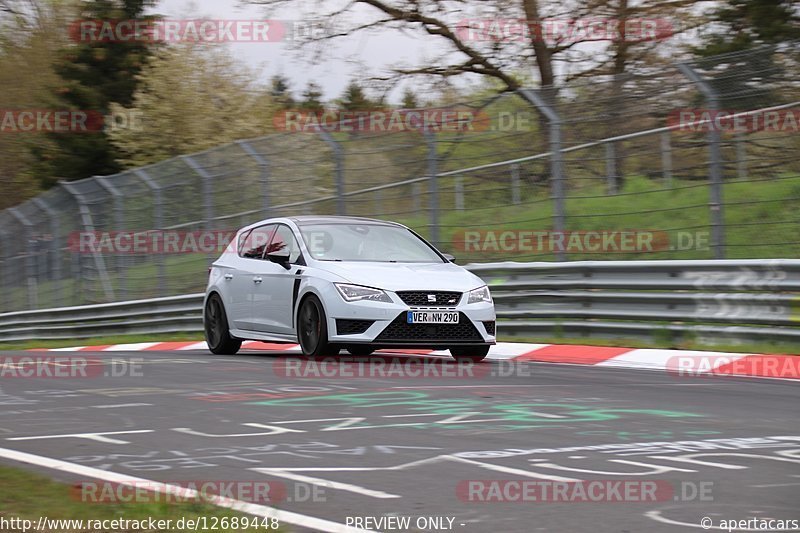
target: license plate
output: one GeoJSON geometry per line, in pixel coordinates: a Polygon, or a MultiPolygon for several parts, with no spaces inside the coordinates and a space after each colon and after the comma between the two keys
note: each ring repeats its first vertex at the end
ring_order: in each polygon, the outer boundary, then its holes
{"type": "Polygon", "coordinates": [[[407,316],[407,323],[433,323],[450,324],[459,322],[459,312],[435,311],[408,311],[407,316]]]}

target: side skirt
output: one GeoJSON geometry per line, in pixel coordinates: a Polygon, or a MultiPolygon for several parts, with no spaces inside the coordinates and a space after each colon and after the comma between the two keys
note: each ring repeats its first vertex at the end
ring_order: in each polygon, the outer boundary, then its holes
{"type": "Polygon", "coordinates": [[[230,331],[231,336],[244,340],[256,340],[277,343],[297,344],[298,340],[296,335],[259,332],[246,330],[235,329],[231,328],[230,331]]]}

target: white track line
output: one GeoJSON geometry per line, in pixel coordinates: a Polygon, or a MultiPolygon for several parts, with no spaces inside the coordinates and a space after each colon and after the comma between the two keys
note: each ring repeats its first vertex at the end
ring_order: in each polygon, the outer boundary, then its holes
{"type": "Polygon", "coordinates": [[[208,346],[206,342],[205,341],[201,341],[177,349],[178,351],[191,350],[208,350],[208,346]]]}
{"type": "Polygon", "coordinates": [[[635,368],[661,370],[678,370],[678,360],[686,360],[699,359],[706,360],[716,366],[729,363],[748,356],[744,353],[732,353],[697,351],[674,350],[664,349],[634,349],[598,363],[592,366],[635,368]]]}
{"type": "Polygon", "coordinates": [[[102,351],[141,351],[161,343],[157,342],[142,342],[144,343],[139,343],[119,344],[110,346],[102,351]]]}
{"type": "Polygon", "coordinates": [[[489,350],[488,359],[512,359],[521,355],[535,351],[545,347],[550,346],[550,344],[510,343],[512,342],[501,342],[491,346],[489,350]]]}
{"type": "MultiPolygon", "coordinates": [[[[176,485],[172,485],[68,462],[9,449],[0,448],[0,458],[3,458],[96,479],[133,487],[145,485],[156,492],[194,499],[201,495],[197,491],[176,485]]],[[[368,530],[359,529],[334,522],[288,511],[283,511],[272,507],[219,496],[204,497],[209,503],[219,507],[260,517],[269,518],[276,518],[281,524],[291,524],[318,531],[329,533],[373,533],[368,530]]]]}
{"type": "Polygon", "coordinates": [[[57,348],[55,348],[47,350],[48,351],[69,352],[67,351],[78,351],[86,347],[84,346],[76,346],[78,347],[57,348]]]}

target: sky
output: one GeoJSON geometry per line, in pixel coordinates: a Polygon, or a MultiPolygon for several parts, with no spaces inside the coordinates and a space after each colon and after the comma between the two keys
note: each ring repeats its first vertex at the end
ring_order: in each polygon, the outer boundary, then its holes
{"type": "MultiPolygon", "coordinates": [[[[445,53],[455,54],[441,38],[425,34],[421,29],[403,32],[393,29],[382,28],[378,31],[361,31],[347,36],[325,41],[324,48],[318,46],[301,48],[289,39],[270,42],[238,42],[218,45],[228,47],[237,58],[259,73],[259,79],[265,83],[279,73],[290,80],[292,92],[299,98],[309,81],[314,81],[323,90],[323,100],[329,101],[341,97],[349,80],[388,74],[391,67],[430,64],[425,59],[438,57],[445,53]]],[[[274,19],[287,23],[287,27],[308,31],[313,28],[312,20],[319,19],[319,5],[324,4],[326,11],[344,3],[348,0],[293,0],[279,11],[268,11],[264,6],[247,4],[245,0],[160,0],[153,11],[167,19],[257,20],[274,19]]],[[[351,8],[347,13],[347,26],[374,20],[380,14],[375,8],[362,4],[351,8]]],[[[590,57],[595,57],[609,45],[607,41],[581,42],[568,53],[585,53],[590,57]]],[[[462,5],[459,18],[487,18],[489,12],[484,13],[485,5],[478,2],[462,5]]],[[[388,95],[388,102],[395,104],[401,100],[404,88],[415,82],[410,80],[398,86],[388,95]]],[[[475,77],[467,78],[462,75],[456,83],[461,87],[475,81],[475,77]]],[[[556,75],[565,75],[564,62],[555,65],[556,75]]],[[[426,88],[414,87],[416,94],[426,94],[426,88]]],[[[530,65],[532,79],[539,77],[530,65]]]]}
{"type": "MultiPolygon", "coordinates": [[[[341,38],[326,47],[320,61],[312,61],[310,50],[298,50],[293,43],[281,42],[246,42],[226,44],[237,58],[260,73],[260,77],[265,81],[279,73],[290,79],[293,91],[298,97],[309,81],[315,81],[323,90],[325,101],[339,97],[350,80],[361,76],[385,73],[389,65],[417,63],[420,58],[430,54],[425,48],[431,46],[431,40],[414,38],[395,31],[362,32],[356,37],[341,38]],[[353,63],[356,58],[362,65],[353,63]]],[[[263,6],[242,5],[238,0],[161,0],[153,11],[172,19],[200,18],[245,20],[269,18],[297,22],[297,28],[308,28],[306,9],[313,8],[313,4],[304,0],[295,0],[291,8],[267,15],[263,6]]],[[[390,100],[395,102],[400,99],[402,90],[399,88],[392,93],[390,100]]]]}

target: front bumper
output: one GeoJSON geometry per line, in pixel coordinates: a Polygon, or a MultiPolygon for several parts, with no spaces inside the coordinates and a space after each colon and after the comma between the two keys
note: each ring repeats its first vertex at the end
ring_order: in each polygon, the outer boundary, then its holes
{"type": "Polygon", "coordinates": [[[467,304],[467,295],[463,294],[457,304],[444,306],[409,305],[403,301],[397,293],[386,291],[392,300],[392,303],[376,302],[345,302],[334,289],[334,293],[326,295],[329,341],[333,343],[348,344],[371,344],[379,346],[444,348],[455,345],[496,344],[495,322],[496,318],[493,304],[484,302],[471,304],[467,304]],[[459,313],[459,324],[408,324],[405,319],[409,310],[440,311],[455,311],[459,313]]]}

